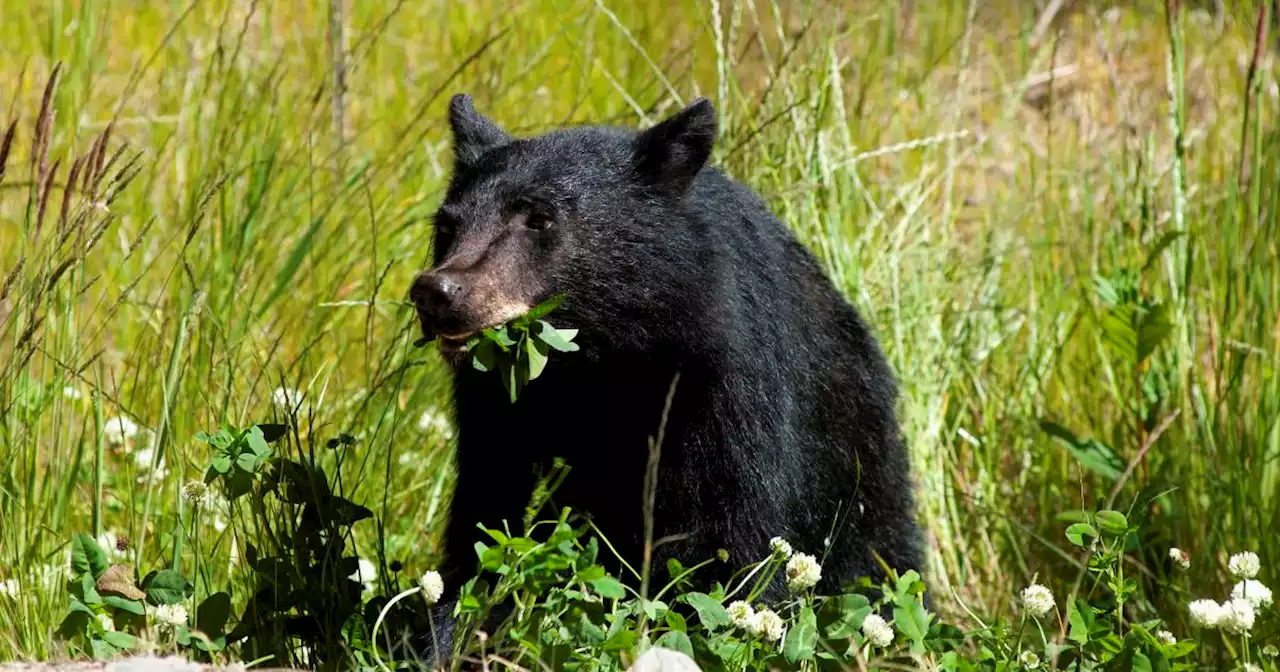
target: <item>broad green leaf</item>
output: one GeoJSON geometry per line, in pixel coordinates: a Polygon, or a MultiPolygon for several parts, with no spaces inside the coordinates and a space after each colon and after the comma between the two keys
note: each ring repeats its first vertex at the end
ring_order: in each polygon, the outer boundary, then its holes
{"type": "Polygon", "coordinates": [[[92,610],[73,610],[66,616],[60,624],[57,631],[58,635],[64,639],[72,639],[85,633],[92,617],[92,610]]]}
{"type": "Polygon", "coordinates": [[[665,616],[665,620],[668,626],[673,630],[683,632],[687,632],[687,623],[683,616],[674,610],[667,609],[665,616]]]}
{"type": "Polygon", "coordinates": [[[214,638],[220,636],[223,632],[231,612],[231,602],[229,594],[225,592],[220,592],[210,595],[197,607],[195,624],[196,629],[214,638]]]}
{"type": "Polygon", "coordinates": [[[916,645],[922,644],[929,631],[929,627],[932,616],[928,613],[920,602],[904,594],[897,599],[893,610],[894,616],[894,625],[916,645]]]}
{"type": "Polygon", "coordinates": [[[612,577],[604,576],[587,582],[601,597],[613,599],[620,599],[624,598],[626,594],[622,584],[612,577]]]}
{"type": "Polygon", "coordinates": [[[246,440],[249,447],[258,458],[264,459],[270,456],[271,449],[266,440],[262,430],[259,426],[253,426],[246,432],[246,440]]]}
{"type": "Polygon", "coordinates": [[[1122,512],[1111,510],[1103,510],[1096,513],[1096,520],[1102,531],[1117,536],[1125,534],[1128,530],[1128,522],[1126,517],[1122,512]]]}
{"type": "Polygon", "coordinates": [[[219,453],[212,459],[211,466],[214,471],[220,474],[226,474],[232,469],[232,459],[229,454],[219,453]]]}
{"type": "Polygon", "coordinates": [[[144,605],[142,601],[128,599],[115,595],[107,595],[102,597],[104,604],[122,611],[140,616],[145,615],[144,605]]]}
{"type": "Polygon", "coordinates": [[[1077,598],[1068,605],[1068,616],[1069,628],[1068,639],[1082,645],[1088,642],[1094,626],[1094,615],[1093,608],[1084,598],[1077,598]]]}
{"type": "Polygon", "coordinates": [[[817,638],[817,628],[816,617],[812,609],[806,606],[801,611],[796,622],[787,633],[783,646],[783,654],[787,661],[794,664],[802,660],[811,660],[814,655],[817,638]]]}
{"type": "Polygon", "coordinates": [[[481,372],[490,372],[497,368],[499,361],[499,349],[492,341],[484,340],[471,347],[473,368],[481,372]]]}
{"type": "Polygon", "coordinates": [[[1098,538],[1098,531],[1091,525],[1087,523],[1076,523],[1066,528],[1066,536],[1076,547],[1083,547],[1087,545],[1083,537],[1098,538]]]}
{"type": "Polygon", "coordinates": [[[856,594],[846,594],[825,600],[818,613],[819,621],[826,636],[831,639],[845,639],[854,635],[861,628],[863,621],[872,611],[869,601],[865,596],[856,594]]]}
{"type": "Polygon", "coordinates": [[[109,631],[102,634],[102,638],[109,644],[118,649],[131,649],[137,646],[137,641],[135,637],[125,632],[113,631],[109,631]]]}
{"type": "Polygon", "coordinates": [[[683,595],[681,599],[695,609],[703,626],[709,630],[713,630],[731,625],[732,621],[726,609],[718,602],[705,593],[691,592],[683,595]]]}
{"type": "Polygon", "coordinates": [[[560,306],[567,297],[567,294],[561,293],[539,304],[518,319],[522,324],[527,325],[539,320],[560,306]]]}
{"type": "Polygon", "coordinates": [[[171,569],[165,569],[157,572],[144,583],[143,588],[149,599],[158,604],[177,604],[190,597],[193,592],[193,585],[179,573],[171,569]]]}
{"type": "Polygon", "coordinates": [[[95,580],[108,570],[109,564],[106,554],[92,537],[83,533],[77,533],[73,538],[71,562],[72,573],[77,576],[88,571],[95,580]]]}
{"type": "Polygon", "coordinates": [[[579,346],[572,342],[578,331],[573,329],[557,329],[545,321],[537,321],[531,331],[537,338],[555,350],[562,352],[573,352],[578,350],[579,346]]]}
{"type": "Polygon", "coordinates": [[[236,464],[240,469],[249,474],[252,474],[256,472],[259,462],[258,456],[251,452],[243,452],[236,458],[236,464]]]}
{"type": "Polygon", "coordinates": [[[694,656],[694,652],[691,640],[685,632],[675,630],[667,632],[655,642],[655,646],[663,647],[669,649],[682,652],[692,658],[694,656]]]}
{"type": "Polygon", "coordinates": [[[525,353],[528,363],[528,379],[531,380],[538,378],[545,368],[548,360],[546,344],[534,338],[526,338],[523,343],[525,353]]]}
{"type": "Polygon", "coordinates": [[[118,654],[118,650],[109,643],[98,637],[94,637],[90,639],[91,652],[94,660],[109,660],[113,658],[118,654]]]}

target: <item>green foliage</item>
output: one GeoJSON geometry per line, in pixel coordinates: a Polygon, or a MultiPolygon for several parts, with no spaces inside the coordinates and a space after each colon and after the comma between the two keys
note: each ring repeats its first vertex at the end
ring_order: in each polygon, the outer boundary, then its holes
{"type": "Polygon", "coordinates": [[[565,300],[565,295],[558,295],[536,306],[526,313],[505,324],[483,330],[469,340],[467,345],[473,367],[480,372],[497,372],[513,404],[528,383],[542,374],[547,365],[552,351],[565,353],[577,351],[579,346],[572,342],[577,334],[577,329],[558,329],[541,319],[561,304],[565,300]]]}

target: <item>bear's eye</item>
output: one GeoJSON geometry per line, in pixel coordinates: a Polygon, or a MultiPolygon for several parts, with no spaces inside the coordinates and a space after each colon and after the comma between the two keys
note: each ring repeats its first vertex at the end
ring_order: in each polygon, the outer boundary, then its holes
{"type": "Polygon", "coordinates": [[[527,228],[538,231],[546,230],[552,226],[554,220],[549,216],[536,213],[529,213],[524,218],[524,224],[527,228]]]}

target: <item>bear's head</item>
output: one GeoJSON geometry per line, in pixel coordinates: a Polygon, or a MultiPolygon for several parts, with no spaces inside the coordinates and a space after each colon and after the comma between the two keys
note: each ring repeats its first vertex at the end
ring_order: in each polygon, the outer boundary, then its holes
{"type": "Polygon", "coordinates": [[[664,317],[674,320],[682,310],[669,304],[687,300],[699,262],[686,216],[691,185],[711,153],[717,129],[714,107],[703,98],[644,131],[599,127],[568,128],[529,138],[514,138],[476,110],[469,95],[455,95],[450,102],[449,119],[453,137],[454,167],[448,190],[434,218],[434,266],[416,278],[410,291],[426,338],[441,337],[441,353],[457,364],[471,334],[517,317],[548,298],[563,293],[567,300],[550,319],[558,326],[603,326],[622,339],[647,328],[635,322],[664,317]]]}

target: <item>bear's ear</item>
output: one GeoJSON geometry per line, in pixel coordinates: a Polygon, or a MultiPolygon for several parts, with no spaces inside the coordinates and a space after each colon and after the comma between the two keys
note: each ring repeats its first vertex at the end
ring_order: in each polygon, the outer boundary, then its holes
{"type": "Polygon", "coordinates": [[[634,168],[641,179],[663,185],[682,193],[706,163],[711,153],[717,135],[717,121],[714,107],[708,99],[700,98],[674,115],[639,133],[633,142],[634,168]]]}
{"type": "Polygon", "coordinates": [[[510,142],[512,138],[491,120],[479,113],[475,108],[471,96],[464,94],[456,94],[451,99],[449,109],[449,121],[453,136],[455,162],[460,165],[473,163],[488,149],[510,142]]]}

